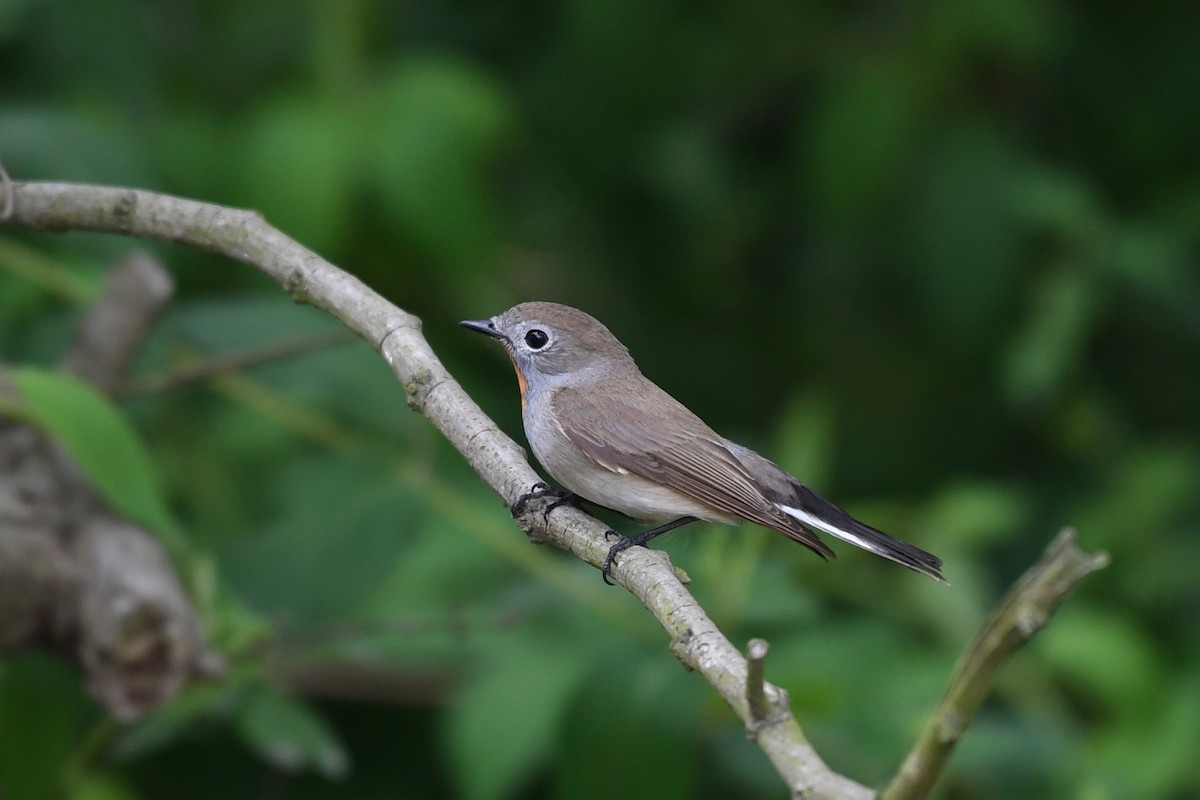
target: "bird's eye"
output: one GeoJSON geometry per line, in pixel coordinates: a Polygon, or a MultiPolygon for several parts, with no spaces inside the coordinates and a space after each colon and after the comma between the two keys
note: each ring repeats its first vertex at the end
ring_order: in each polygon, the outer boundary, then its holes
{"type": "Polygon", "coordinates": [[[542,330],[534,328],[530,330],[525,334],[524,341],[531,349],[536,350],[540,349],[546,345],[549,339],[548,335],[542,330]]]}

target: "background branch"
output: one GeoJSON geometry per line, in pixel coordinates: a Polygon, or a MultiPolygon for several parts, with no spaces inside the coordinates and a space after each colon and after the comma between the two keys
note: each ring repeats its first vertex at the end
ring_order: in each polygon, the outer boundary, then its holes
{"type": "MultiPolygon", "coordinates": [[[[0,420],[0,652],[10,652],[34,642],[49,644],[81,664],[88,690],[118,719],[129,720],[175,696],[191,677],[221,669],[220,659],[206,650],[200,622],[157,536],[111,512],[72,458],[45,434],[23,424],[0,420]]],[[[146,255],[137,255],[110,270],[101,298],[79,324],[74,342],[62,360],[63,367],[106,391],[122,381],[152,326],[173,294],[173,283],[167,271],[146,255]]]]}
{"type": "Polygon", "coordinates": [[[101,298],[84,317],[77,329],[74,341],[61,362],[61,367],[88,382],[106,394],[112,394],[119,383],[125,379],[146,338],[173,296],[174,283],[168,271],[152,257],[144,253],[136,253],[109,270],[101,298]]]}
{"type": "Polygon", "coordinates": [[[1025,573],[986,622],[957,664],[942,702],[893,780],[880,795],[881,800],[911,800],[928,794],[950,755],[970,726],[992,685],[998,669],[1042,627],[1079,581],[1087,575],[1106,566],[1110,560],[1106,553],[1085,554],[1077,547],[1075,531],[1065,528],[1048,547],[1042,559],[1025,573]]]}
{"type": "Polygon", "coordinates": [[[266,364],[344,345],[354,340],[349,332],[339,330],[331,333],[281,341],[235,353],[214,357],[177,367],[168,371],[131,379],[116,387],[114,393],[120,397],[174,390],[190,384],[224,375],[243,371],[266,364]]]}
{"type": "MultiPolygon", "coordinates": [[[[429,418],[488,485],[510,505],[538,479],[520,447],[495,426],[446,371],[421,334],[420,320],[385,301],[360,281],[332,265],[267,224],[257,213],[130,189],[50,183],[15,184],[10,224],[40,230],[91,230],[180,243],[222,254],[255,267],[279,282],[295,299],[328,311],[379,350],[403,386],[411,408],[429,418]]],[[[873,791],[830,770],[819,758],[788,711],[786,693],[764,681],[761,694],[776,712],[765,720],[751,710],[747,692],[748,663],[714,624],[676,576],[665,553],[636,548],[623,555],[613,576],[642,602],[671,636],[671,649],[687,667],[701,673],[736,712],[797,798],[869,798],[873,791]]],[[[608,550],[604,525],[577,510],[565,508],[543,523],[539,503],[531,503],[518,522],[534,541],[551,543],[598,567],[608,550]]],[[[984,632],[974,652],[989,666],[971,686],[985,692],[995,667],[1016,648],[984,632]]],[[[917,773],[932,784],[949,750],[940,759],[927,759],[917,773]]],[[[1030,609],[1024,600],[1037,582],[1019,584],[1008,601],[1030,609]]],[[[1059,581],[1060,599],[1086,571],[1075,571],[1072,579],[1059,581]]],[[[1028,635],[1037,627],[1024,624],[1028,635]]]]}

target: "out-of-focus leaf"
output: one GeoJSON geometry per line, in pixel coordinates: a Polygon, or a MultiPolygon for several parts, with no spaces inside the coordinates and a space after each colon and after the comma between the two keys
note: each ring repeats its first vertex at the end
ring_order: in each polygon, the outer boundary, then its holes
{"type": "Polygon", "coordinates": [[[140,796],[129,785],[114,777],[106,775],[87,775],[72,786],[68,795],[69,800],[137,800],[140,796]]]}
{"type": "Polygon", "coordinates": [[[39,0],[8,0],[0,6],[0,40],[7,41],[15,38],[28,27],[26,23],[27,10],[37,5],[39,0]]]}
{"type": "Polygon", "coordinates": [[[182,304],[173,313],[171,320],[187,341],[222,355],[263,346],[283,340],[312,336],[334,331],[341,327],[337,321],[311,307],[301,306],[279,293],[259,294],[255,293],[201,299],[182,304]]]}
{"type": "Polygon", "coordinates": [[[83,272],[74,265],[49,257],[38,250],[7,237],[0,237],[0,305],[1,319],[7,322],[10,315],[17,316],[35,306],[34,299],[42,297],[44,293],[82,305],[91,305],[100,294],[102,277],[99,270],[83,272]],[[15,279],[10,278],[5,272],[10,273],[15,279]]]}
{"type": "Polygon", "coordinates": [[[299,627],[324,623],[345,615],[392,573],[397,558],[410,546],[415,532],[423,528],[425,510],[418,497],[397,482],[380,487],[376,465],[356,455],[328,456],[313,460],[299,460],[286,470],[285,514],[266,531],[236,543],[222,554],[225,578],[253,607],[267,614],[286,617],[299,627]]]}
{"type": "Polygon", "coordinates": [[[915,527],[925,535],[930,546],[937,542],[953,543],[957,547],[976,547],[996,543],[1017,532],[1029,517],[1029,500],[1025,492],[1013,486],[999,483],[969,482],[963,481],[946,486],[927,504],[921,524],[915,527]]]}
{"type": "Polygon", "coordinates": [[[922,87],[894,65],[872,66],[855,69],[843,79],[828,87],[825,96],[814,112],[807,168],[813,179],[813,191],[833,221],[845,225],[861,220],[866,212],[893,197],[900,188],[896,182],[907,159],[911,158],[914,142],[922,119],[919,93],[922,87]]]}
{"type": "MultiPolygon", "coordinates": [[[[422,613],[460,607],[476,595],[474,589],[498,586],[511,567],[455,526],[433,517],[424,520],[422,525],[409,531],[412,539],[403,559],[396,560],[387,579],[380,582],[375,593],[366,599],[361,612],[382,619],[405,613],[422,613]],[[457,576],[455,580],[446,580],[447,575],[457,576]]],[[[510,524],[503,519],[497,524],[510,524]]]]}
{"type": "MultiPolygon", "coordinates": [[[[242,373],[307,408],[315,407],[371,439],[371,432],[386,432],[409,440],[427,429],[418,416],[396,410],[403,401],[403,390],[376,351],[360,340],[351,339],[338,344],[264,363],[242,373]]],[[[298,306],[282,294],[226,296],[183,304],[172,316],[172,321],[189,340],[212,352],[205,355],[217,358],[294,343],[316,340],[345,331],[338,321],[309,307],[298,306]]],[[[247,447],[253,449],[256,438],[271,435],[255,420],[234,438],[250,440],[247,447]]]]}
{"type": "Polygon", "coordinates": [[[956,340],[969,341],[992,331],[1013,299],[1022,274],[1017,247],[1022,227],[1010,196],[1013,184],[1023,171],[1024,162],[1011,144],[987,129],[967,127],[954,130],[935,149],[924,175],[924,186],[912,206],[912,227],[916,234],[917,284],[929,322],[956,340]]]}
{"type": "Polygon", "coordinates": [[[769,798],[779,794],[780,781],[778,775],[765,754],[756,742],[749,739],[741,727],[729,726],[708,733],[708,745],[704,757],[707,767],[721,774],[734,785],[739,787],[740,795],[746,797],[769,798]]]}
{"type": "Polygon", "coordinates": [[[796,396],[784,410],[777,437],[778,445],[773,454],[775,461],[806,484],[813,486],[826,485],[834,443],[836,425],[834,406],[829,397],[816,391],[796,396]]]}
{"type": "Polygon", "coordinates": [[[1102,263],[1116,275],[1129,282],[1132,287],[1163,300],[1168,299],[1180,286],[1180,279],[1195,267],[1185,243],[1168,233],[1143,226],[1128,225],[1117,229],[1106,258],[1102,263]]]}
{"type": "Polygon", "coordinates": [[[42,653],[29,653],[0,664],[0,779],[5,797],[26,800],[44,800],[55,796],[74,747],[74,740],[85,706],[77,675],[59,659],[42,653]]]}
{"type": "Polygon", "coordinates": [[[495,800],[513,795],[538,765],[545,763],[556,750],[558,732],[571,696],[584,675],[588,654],[586,643],[552,640],[539,636],[518,636],[514,635],[489,663],[482,664],[478,676],[458,697],[448,713],[447,743],[459,787],[466,800],[495,800]]]}
{"type": "Polygon", "coordinates": [[[1073,784],[1071,731],[1052,717],[1022,717],[1002,712],[990,714],[986,709],[971,728],[971,735],[965,737],[948,767],[944,781],[961,789],[967,797],[990,798],[1022,798],[1037,795],[1046,784],[1064,781],[1073,784]]]}
{"type": "Polygon", "coordinates": [[[330,254],[342,246],[355,211],[352,190],[360,176],[362,140],[357,116],[336,105],[303,96],[275,101],[264,107],[251,129],[245,150],[244,201],[264,213],[270,223],[315,251],[330,254]]]}
{"type": "Polygon", "coordinates": [[[1004,369],[1004,383],[1009,397],[1020,406],[1042,406],[1062,391],[1072,376],[1082,366],[1084,349],[1098,313],[1101,309],[1101,292],[1094,279],[1075,270],[1055,272],[1038,286],[1027,321],[1017,332],[1010,346],[1004,369]]]}
{"type": "Polygon", "coordinates": [[[1114,713],[1129,713],[1144,706],[1145,700],[1153,694],[1163,675],[1152,643],[1134,623],[1121,615],[1075,604],[1067,606],[1054,617],[1053,625],[1036,640],[1034,647],[1052,668],[1078,688],[1086,691],[1099,703],[1114,713]]]}
{"type": "Polygon", "coordinates": [[[612,796],[613,787],[621,787],[621,797],[654,799],[695,797],[697,788],[694,764],[696,742],[692,733],[700,719],[707,689],[680,670],[677,664],[650,654],[640,657],[623,648],[604,661],[584,684],[559,733],[559,752],[554,764],[558,797],[601,800],[612,796]]]}
{"type": "Polygon", "coordinates": [[[1034,0],[968,0],[949,6],[926,9],[922,34],[928,46],[946,59],[944,70],[966,69],[973,59],[978,59],[981,53],[997,56],[1007,62],[1025,63],[1044,55],[1054,45],[1057,16],[1034,0]]]}
{"type": "Polygon", "coordinates": [[[1200,305],[1200,280],[1197,276],[1192,242],[1170,230],[1132,224],[1115,227],[1099,260],[1099,266],[1118,280],[1119,284],[1148,299],[1195,342],[1200,340],[1200,316],[1195,312],[1200,305]]]}
{"type": "Polygon", "coordinates": [[[86,383],[72,375],[30,367],[24,367],[14,371],[14,379],[37,425],[52,435],[62,444],[115,509],[159,534],[178,552],[183,537],[167,506],[152,462],[134,430],[110,401],[86,383]]]}
{"type": "MultiPolygon", "coordinates": [[[[809,624],[820,618],[822,607],[818,599],[818,591],[797,579],[797,572],[793,565],[795,560],[783,558],[779,551],[768,549],[754,574],[741,625],[748,630],[793,630],[798,626],[809,624]]],[[[795,559],[808,559],[812,556],[794,549],[790,542],[768,532],[767,548],[789,548],[795,559]]]]}
{"type": "Polygon", "coordinates": [[[1200,734],[1200,687],[1190,669],[1185,668],[1185,674],[1165,685],[1163,689],[1171,701],[1162,708],[1145,707],[1120,716],[1114,724],[1097,731],[1097,750],[1094,763],[1098,775],[1130,797],[1162,797],[1185,796],[1197,770],[1194,744],[1200,734]]]}
{"type": "Polygon", "coordinates": [[[651,142],[646,167],[648,178],[657,189],[672,202],[697,214],[705,214],[721,208],[721,204],[727,201],[731,189],[723,160],[725,156],[708,131],[695,125],[669,127],[651,142]]]}
{"type": "Polygon", "coordinates": [[[252,688],[245,699],[236,719],[236,729],[248,746],[276,768],[286,772],[295,773],[311,769],[328,778],[340,778],[346,774],[350,766],[349,755],[334,732],[309,704],[265,686],[252,688]]]}
{"type": "Polygon", "coordinates": [[[513,126],[515,115],[506,92],[491,76],[461,61],[428,58],[403,62],[384,78],[372,121],[377,187],[392,216],[419,242],[443,262],[463,273],[477,271],[500,241],[499,208],[486,178],[486,167],[513,126]]]}
{"type": "Polygon", "coordinates": [[[138,186],[146,186],[152,182],[145,161],[146,152],[130,123],[113,119],[106,125],[94,116],[53,107],[25,107],[7,103],[4,113],[0,115],[0,140],[5,143],[4,164],[9,171],[22,179],[42,180],[68,177],[76,181],[138,186]]]}
{"type": "Polygon", "coordinates": [[[1093,190],[1081,176],[1072,173],[1044,168],[1031,168],[1017,178],[1010,191],[1015,213],[1033,227],[1044,230],[1079,246],[1092,246],[1107,228],[1108,223],[1093,190]]]}
{"type": "Polygon", "coordinates": [[[906,736],[924,720],[943,688],[939,679],[916,684],[910,678],[916,671],[937,677],[943,673],[913,654],[905,645],[906,632],[898,626],[887,623],[878,615],[857,614],[844,616],[832,624],[804,627],[771,635],[766,677],[790,693],[792,709],[810,734],[823,731],[820,748],[823,757],[844,765],[841,770],[869,781],[882,780],[896,755],[887,751],[900,729],[906,736]],[[899,661],[912,658],[925,668],[919,671],[899,661]],[[885,720],[873,711],[885,704],[890,710],[885,720]],[[881,670],[879,664],[889,664],[889,670],[881,670]]]}
{"type": "Polygon", "coordinates": [[[108,750],[111,756],[119,760],[130,760],[141,758],[175,744],[199,727],[206,720],[224,718],[235,706],[238,691],[233,686],[197,683],[189,686],[167,705],[154,709],[118,735],[108,750]]]}
{"type": "Polygon", "coordinates": [[[929,543],[929,549],[944,560],[943,573],[951,585],[926,580],[908,581],[904,585],[913,599],[913,604],[922,610],[925,624],[939,632],[941,642],[952,651],[962,648],[978,631],[979,627],[993,609],[994,603],[1004,587],[998,587],[996,577],[989,567],[991,562],[987,556],[973,551],[969,544],[961,548],[950,539],[943,539],[940,543],[929,543]]]}
{"type": "Polygon", "coordinates": [[[1079,529],[1087,532],[1089,541],[1120,556],[1126,553],[1136,556],[1142,549],[1162,541],[1184,517],[1187,510],[1196,506],[1196,486],[1200,484],[1200,453],[1184,444],[1150,444],[1128,452],[1105,482],[1093,502],[1076,514],[1079,529]]]}

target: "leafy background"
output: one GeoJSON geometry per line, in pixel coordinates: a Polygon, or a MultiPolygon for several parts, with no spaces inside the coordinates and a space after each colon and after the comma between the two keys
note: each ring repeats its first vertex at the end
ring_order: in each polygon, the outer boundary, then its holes
{"type": "MultiPolygon", "coordinates": [[[[968,0],[964,2],[691,4],[619,0],[550,3],[184,2],[6,0],[0,6],[0,155],[15,177],[129,185],[262,210],[272,222],[424,319],[427,336],[462,382],[512,435],[521,436],[514,381],[500,352],[454,325],[536,297],[585,306],[631,346],[644,370],[726,434],[764,451],[859,515],[946,558],[949,589],[846,548],[832,565],[757,527],[688,529],[665,543],[711,613],[736,642],[763,635],[773,643],[768,677],[788,689],[805,730],[833,767],[871,785],[886,781],[935,702],[955,657],[998,596],[1065,523],[1078,526],[1085,549],[1109,549],[1115,564],[1087,581],[1044,634],[1011,665],[936,792],[939,797],[1180,798],[1200,795],[1200,594],[1200,270],[1200,54],[1196,5],[968,0]]],[[[0,787],[9,798],[406,797],[778,797],[782,789],[767,762],[702,680],[681,670],[636,602],[562,554],[527,545],[500,505],[404,401],[401,389],[367,346],[356,342],[185,388],[134,395],[120,405],[148,448],[168,503],[196,556],[216,566],[209,628],[234,665],[228,681],[193,688],[174,705],[122,729],[83,696],[75,670],[45,654],[28,653],[0,663],[0,787]]],[[[13,364],[52,365],[112,260],[145,245],[168,263],[181,291],[139,368],[146,375],[338,327],[244,267],[196,252],[89,235],[43,236],[0,233],[0,356],[13,364]]]]}

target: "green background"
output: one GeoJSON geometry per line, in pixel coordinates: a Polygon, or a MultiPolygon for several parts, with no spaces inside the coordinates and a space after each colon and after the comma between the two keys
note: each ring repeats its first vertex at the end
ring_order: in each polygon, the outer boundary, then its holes
{"type": "MultiPolygon", "coordinates": [[[[261,210],[271,222],[423,319],[425,334],[451,370],[505,430],[522,441],[515,381],[500,350],[455,325],[533,298],[568,302],[601,317],[632,350],[644,371],[729,437],[760,449],[860,517],[945,558],[948,588],[843,545],[831,564],[757,527],[689,527],[663,542],[730,639],[769,638],[768,678],[790,691],[794,713],[831,767],[872,786],[887,781],[937,700],[955,658],[999,596],[1065,524],[1079,527],[1083,549],[1111,551],[1113,566],[1088,579],[1041,636],[1012,662],[937,789],[939,798],[1180,798],[1200,796],[1200,537],[1200,81],[1200,6],[1003,0],[891,3],[670,3],[645,0],[567,0],[561,3],[187,2],[0,2],[0,157],[15,178],[127,185],[261,210]]],[[[679,668],[662,633],[632,598],[561,553],[528,545],[503,508],[423,419],[411,413],[383,361],[360,341],[175,390],[136,395],[120,405],[148,447],[173,514],[197,554],[217,567],[209,624],[233,671],[131,727],[118,727],[82,694],[76,670],[46,654],[26,653],[0,662],[0,790],[6,798],[411,797],[781,797],[779,778],[707,684],[679,668]]],[[[146,246],[177,276],[180,294],[138,367],[144,375],[338,329],[249,268],[197,252],[93,235],[32,235],[0,230],[0,357],[11,363],[52,365],[113,260],[146,246]]]]}

